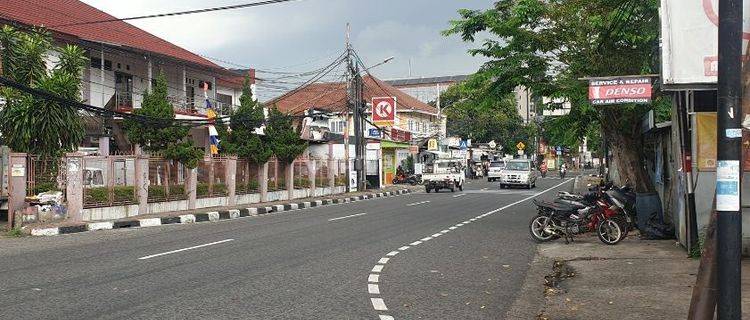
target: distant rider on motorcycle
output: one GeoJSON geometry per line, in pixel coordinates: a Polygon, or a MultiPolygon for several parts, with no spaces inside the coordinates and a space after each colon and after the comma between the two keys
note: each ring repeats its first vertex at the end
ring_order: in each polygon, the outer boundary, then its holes
{"type": "Polygon", "coordinates": [[[567,172],[567,165],[563,162],[560,167],[560,178],[563,179],[564,179],[567,172]]]}

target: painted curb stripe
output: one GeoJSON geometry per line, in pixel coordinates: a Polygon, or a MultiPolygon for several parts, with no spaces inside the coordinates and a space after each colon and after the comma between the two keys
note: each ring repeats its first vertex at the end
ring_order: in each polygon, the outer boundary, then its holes
{"type": "Polygon", "coordinates": [[[113,223],[113,227],[114,229],[123,228],[128,228],[139,227],[141,223],[137,220],[129,220],[127,221],[117,221],[113,223]]]}
{"type": "Polygon", "coordinates": [[[209,215],[206,213],[200,213],[198,214],[194,214],[195,220],[196,223],[210,221],[209,215]]]}
{"type": "Polygon", "coordinates": [[[178,224],[182,223],[182,219],[178,216],[173,216],[175,217],[165,217],[161,218],[161,221],[162,225],[171,224],[178,224]]]}
{"type": "Polygon", "coordinates": [[[59,234],[65,234],[78,233],[87,231],[86,225],[76,225],[74,226],[69,226],[59,227],[58,230],[59,234]]]}

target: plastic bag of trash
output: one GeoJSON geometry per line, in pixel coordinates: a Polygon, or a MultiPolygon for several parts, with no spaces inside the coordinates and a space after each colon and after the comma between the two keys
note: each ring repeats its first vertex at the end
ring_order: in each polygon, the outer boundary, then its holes
{"type": "Polygon", "coordinates": [[[60,191],[48,191],[41,193],[37,194],[37,198],[39,203],[48,204],[53,204],[58,205],[62,204],[63,200],[63,193],[60,191]]]}
{"type": "Polygon", "coordinates": [[[655,211],[649,218],[647,222],[643,224],[640,229],[641,233],[641,238],[649,240],[660,240],[675,239],[675,228],[671,224],[663,223],[660,218],[655,211]]]}

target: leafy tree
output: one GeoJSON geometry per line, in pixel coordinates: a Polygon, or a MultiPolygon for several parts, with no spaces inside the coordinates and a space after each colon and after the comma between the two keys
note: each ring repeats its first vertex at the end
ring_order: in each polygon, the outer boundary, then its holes
{"type": "Polygon", "coordinates": [[[306,150],[308,143],[301,139],[299,131],[294,128],[291,116],[282,113],[274,106],[269,113],[269,118],[265,130],[266,139],[274,155],[281,161],[285,163],[291,163],[306,150]]]}
{"type": "Polygon", "coordinates": [[[145,91],[141,108],[137,109],[132,113],[147,118],[146,122],[133,119],[125,119],[124,126],[130,143],[140,144],[144,151],[163,152],[165,158],[180,162],[188,168],[195,168],[204,154],[202,150],[194,146],[191,140],[185,140],[189,132],[189,128],[173,124],[174,110],[168,99],[167,82],[163,73],[158,73],[152,92],[145,91]]]}
{"type": "MultiPolygon", "coordinates": [[[[470,50],[470,54],[490,58],[477,72],[492,82],[490,86],[500,92],[511,92],[516,86],[524,86],[540,97],[561,98],[572,104],[571,114],[544,124],[552,139],[569,143],[581,139],[595,129],[602,130],[610,144],[622,180],[634,183],[638,192],[654,190],[647,173],[641,163],[642,144],[639,126],[642,116],[654,106],[628,104],[595,108],[587,102],[587,83],[578,79],[583,77],[643,74],[651,74],[658,71],[659,11],[659,0],[587,0],[499,0],[489,10],[460,10],[461,19],[453,21],[450,29],[445,31],[445,35],[459,34],[464,41],[474,42],[479,34],[489,32],[494,37],[483,41],[481,47],[470,50]]],[[[657,114],[664,118],[666,108],[657,108],[657,114]]],[[[544,108],[556,108],[555,104],[544,108]]]]}
{"type": "MultiPolygon", "coordinates": [[[[76,150],[86,133],[79,112],[74,107],[45,99],[5,87],[0,89],[0,95],[5,101],[5,105],[0,112],[0,133],[5,144],[15,151],[38,155],[46,159],[55,159],[61,157],[63,153],[76,150]]],[[[76,46],[68,45],[58,48],[53,47],[50,34],[42,30],[30,33],[20,32],[9,26],[3,26],[0,30],[0,57],[2,55],[3,75],[24,85],[47,92],[72,101],[80,101],[81,82],[80,78],[87,61],[83,50],[76,46]],[[49,71],[45,62],[52,49],[57,51],[58,63],[49,71]]]]}
{"type": "Polygon", "coordinates": [[[247,76],[243,84],[242,95],[240,98],[240,106],[231,116],[230,124],[231,126],[231,132],[227,132],[223,125],[217,125],[217,129],[222,137],[222,141],[220,146],[222,152],[236,154],[241,157],[249,159],[253,164],[263,164],[273,155],[273,151],[264,138],[255,133],[255,129],[261,127],[265,119],[264,110],[264,106],[253,99],[250,87],[250,80],[247,76]]]}
{"type": "Polygon", "coordinates": [[[503,94],[498,96],[490,93],[493,89],[489,81],[480,74],[470,76],[467,81],[453,86],[441,95],[441,103],[444,107],[443,111],[447,118],[448,134],[472,139],[478,142],[488,142],[494,140],[508,153],[513,153],[516,149],[516,145],[520,140],[529,145],[533,140],[532,127],[524,125],[516,110],[515,100],[513,94],[503,94]]]}

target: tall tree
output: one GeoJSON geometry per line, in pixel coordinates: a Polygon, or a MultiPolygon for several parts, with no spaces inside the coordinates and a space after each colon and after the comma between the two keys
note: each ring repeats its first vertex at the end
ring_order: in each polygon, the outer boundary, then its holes
{"type": "Polygon", "coordinates": [[[255,130],[263,125],[265,118],[263,105],[257,101],[253,99],[252,92],[250,88],[250,78],[246,77],[243,84],[242,95],[240,98],[240,106],[231,116],[230,124],[231,126],[231,132],[226,132],[220,145],[222,152],[237,154],[238,156],[249,159],[253,164],[264,164],[273,154],[271,147],[263,137],[257,134],[255,130]]]}
{"type": "Polygon", "coordinates": [[[202,150],[194,146],[191,140],[186,139],[190,128],[174,124],[173,120],[175,116],[173,107],[169,101],[166,77],[160,72],[157,76],[151,92],[144,92],[141,108],[136,109],[133,113],[153,121],[143,122],[133,119],[126,119],[124,125],[127,136],[131,143],[139,144],[145,151],[162,152],[167,159],[178,161],[189,168],[195,168],[204,154],[202,150]]]}
{"type": "Polygon", "coordinates": [[[268,121],[265,130],[265,135],[274,155],[281,161],[285,163],[291,163],[306,150],[308,143],[300,138],[300,132],[294,128],[291,116],[281,113],[275,106],[270,109],[268,121]]]}
{"type": "MultiPolygon", "coordinates": [[[[15,151],[39,155],[47,159],[53,159],[61,157],[63,153],[76,150],[85,135],[85,130],[78,110],[71,106],[41,98],[5,87],[0,89],[0,95],[5,101],[5,105],[0,111],[0,133],[5,144],[15,151]]],[[[2,56],[3,76],[30,87],[51,93],[72,101],[81,101],[81,76],[87,61],[83,50],[76,46],[68,45],[58,48],[53,46],[50,34],[42,30],[29,33],[18,31],[8,26],[3,26],[0,30],[0,56],[2,56]],[[56,51],[58,60],[55,66],[49,71],[45,62],[52,51],[56,51]]]]}
{"type": "MultiPolygon", "coordinates": [[[[639,121],[652,106],[627,104],[607,107],[595,108],[587,102],[587,84],[579,79],[583,77],[643,74],[658,72],[659,0],[499,0],[490,10],[460,10],[461,19],[452,21],[452,27],[443,33],[447,35],[460,34],[464,41],[474,42],[478,35],[489,32],[494,38],[483,40],[481,47],[471,50],[471,54],[484,56],[491,59],[478,70],[493,82],[492,86],[503,92],[510,92],[517,86],[529,87],[535,95],[562,99],[572,104],[571,114],[560,119],[546,124],[546,128],[559,140],[581,139],[598,126],[605,134],[610,143],[622,182],[631,182],[639,192],[651,191],[653,187],[641,161],[642,143],[639,128],[639,121]]],[[[552,104],[543,107],[554,108],[559,106],[552,104]]],[[[664,114],[662,109],[656,113],[664,114]]]]}

